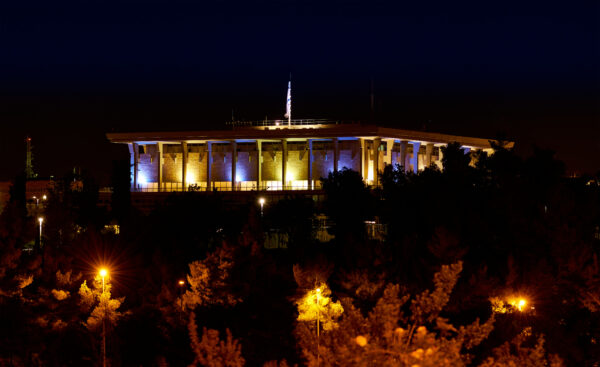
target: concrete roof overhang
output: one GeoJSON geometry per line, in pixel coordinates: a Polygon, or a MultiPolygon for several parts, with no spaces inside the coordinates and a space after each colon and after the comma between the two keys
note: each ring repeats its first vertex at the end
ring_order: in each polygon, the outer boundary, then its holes
{"type": "MultiPolygon", "coordinates": [[[[235,140],[241,142],[253,141],[257,140],[266,141],[272,140],[277,141],[284,139],[291,140],[346,138],[365,138],[370,139],[377,138],[410,141],[443,145],[453,142],[457,142],[464,146],[481,149],[491,149],[490,139],[476,138],[429,132],[379,127],[374,125],[352,124],[337,124],[335,125],[309,125],[302,128],[289,128],[282,126],[264,128],[250,127],[225,130],[184,131],[172,132],[143,132],[109,133],[105,135],[113,143],[154,143],[158,142],[171,143],[178,143],[182,142],[197,143],[227,141],[235,140]]],[[[506,148],[510,148],[515,144],[511,141],[506,148]]]]}

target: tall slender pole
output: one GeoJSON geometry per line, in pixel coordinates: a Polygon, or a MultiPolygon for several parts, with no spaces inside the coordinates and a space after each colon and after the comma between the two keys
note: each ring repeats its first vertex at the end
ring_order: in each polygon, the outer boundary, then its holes
{"type": "Polygon", "coordinates": [[[320,288],[317,288],[316,292],[317,292],[316,296],[317,302],[317,367],[320,365],[320,350],[319,352],[320,344],[320,304],[319,302],[320,288]]]}
{"type": "Polygon", "coordinates": [[[183,305],[183,297],[185,281],[181,280],[179,280],[178,285],[179,283],[180,295],[180,305],[179,316],[180,322],[182,321],[183,305]]]}
{"type": "Polygon", "coordinates": [[[290,71],[289,82],[289,88],[288,97],[290,106],[289,110],[288,121],[288,127],[291,126],[291,73],[290,71]]]}
{"type": "MultiPolygon", "coordinates": [[[[104,304],[103,315],[103,333],[102,331],[103,337],[102,349],[103,359],[103,367],[106,367],[106,331],[105,327],[106,311],[106,304],[104,304]]],[[[105,288],[105,278],[106,277],[102,276],[102,298],[104,298],[105,288]]]]}

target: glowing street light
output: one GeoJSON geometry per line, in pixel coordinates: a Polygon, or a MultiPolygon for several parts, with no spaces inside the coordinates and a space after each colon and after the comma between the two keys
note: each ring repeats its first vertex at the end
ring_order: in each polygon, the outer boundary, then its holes
{"type": "Polygon", "coordinates": [[[263,197],[259,198],[259,202],[261,210],[261,217],[263,217],[263,208],[265,203],[265,199],[266,198],[263,197]]]}
{"type": "Polygon", "coordinates": [[[519,296],[514,298],[508,303],[513,307],[513,308],[520,312],[524,312],[527,311],[526,305],[527,307],[528,301],[524,298],[519,296]]]}
{"type": "Polygon", "coordinates": [[[38,206],[39,202],[39,198],[36,197],[38,196],[33,196],[33,199],[36,200],[36,208],[38,206]]]}
{"type": "Polygon", "coordinates": [[[45,200],[43,201],[47,200],[47,195],[43,195],[42,200],[45,200]]]}
{"type": "Polygon", "coordinates": [[[44,219],[43,217],[38,217],[39,227],[39,239],[40,247],[42,244],[42,226],[44,219]]]}
{"type": "Polygon", "coordinates": [[[524,311],[525,305],[526,307],[527,302],[526,300],[521,298],[517,301],[515,307],[520,311],[524,311]]]}

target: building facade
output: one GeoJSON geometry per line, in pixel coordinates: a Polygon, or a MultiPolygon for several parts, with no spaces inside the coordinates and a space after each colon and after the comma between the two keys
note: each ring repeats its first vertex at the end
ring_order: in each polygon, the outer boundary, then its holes
{"type": "Polygon", "coordinates": [[[320,189],[320,177],[327,177],[330,172],[346,168],[360,172],[367,185],[378,185],[378,175],[387,164],[399,164],[409,171],[417,172],[432,164],[441,167],[442,152],[440,148],[457,141],[466,152],[480,150],[492,152],[490,141],[485,139],[389,128],[360,124],[346,124],[314,120],[293,120],[289,125],[287,121],[267,121],[256,123],[231,124],[231,130],[211,131],[110,133],[106,135],[111,142],[129,145],[132,183],[132,191],[145,192],[199,191],[300,190],[320,189]]]}

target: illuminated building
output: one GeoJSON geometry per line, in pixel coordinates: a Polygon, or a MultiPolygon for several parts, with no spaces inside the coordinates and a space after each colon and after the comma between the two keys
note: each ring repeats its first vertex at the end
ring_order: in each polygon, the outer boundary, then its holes
{"type": "Polygon", "coordinates": [[[361,173],[366,183],[370,185],[378,185],[378,174],[387,164],[399,164],[409,171],[417,172],[430,165],[441,167],[442,153],[441,147],[453,142],[460,143],[465,152],[479,150],[492,152],[490,141],[484,139],[418,131],[413,131],[362,124],[346,124],[317,120],[292,120],[288,127],[287,121],[266,121],[250,123],[231,123],[230,130],[216,130],[173,132],[146,132],[112,133],[106,135],[112,143],[128,144],[132,171],[132,191],[153,192],[165,192],[195,190],[199,191],[298,190],[320,189],[320,178],[345,167],[361,173]]]}

